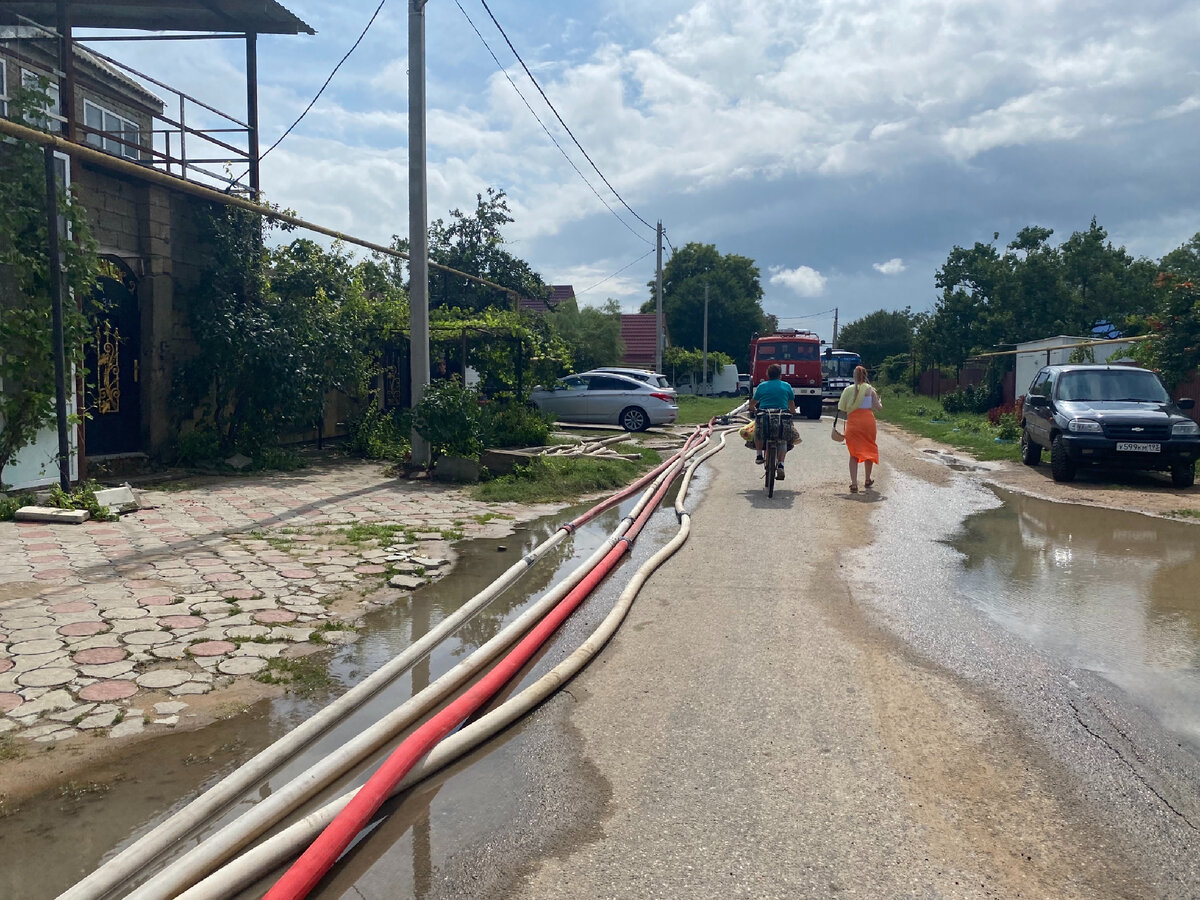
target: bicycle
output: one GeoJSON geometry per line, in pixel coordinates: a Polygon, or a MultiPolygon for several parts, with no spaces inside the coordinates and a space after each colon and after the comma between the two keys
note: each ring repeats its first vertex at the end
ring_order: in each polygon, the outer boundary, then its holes
{"type": "Polygon", "coordinates": [[[786,451],[792,428],[792,419],[789,411],[778,409],[761,409],[756,412],[755,435],[762,435],[764,458],[764,481],[767,497],[772,499],[781,449],[786,451]]]}

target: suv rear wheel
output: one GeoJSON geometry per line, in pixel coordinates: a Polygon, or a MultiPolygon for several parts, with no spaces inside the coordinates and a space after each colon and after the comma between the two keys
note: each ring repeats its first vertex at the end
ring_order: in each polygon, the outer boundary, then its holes
{"type": "Polygon", "coordinates": [[[1029,435],[1027,426],[1023,425],[1020,437],[1020,450],[1022,462],[1028,466],[1036,466],[1041,462],[1042,447],[1032,440],[1029,435]]]}
{"type": "Polygon", "coordinates": [[[1173,486],[1180,488],[1184,488],[1191,487],[1195,482],[1195,463],[1180,463],[1173,466],[1171,470],[1171,477],[1173,486]]]}
{"type": "Polygon", "coordinates": [[[1061,435],[1056,435],[1052,438],[1051,451],[1051,469],[1053,479],[1057,482],[1070,482],[1076,477],[1076,464],[1069,458],[1065,444],[1062,439],[1061,435]]]}

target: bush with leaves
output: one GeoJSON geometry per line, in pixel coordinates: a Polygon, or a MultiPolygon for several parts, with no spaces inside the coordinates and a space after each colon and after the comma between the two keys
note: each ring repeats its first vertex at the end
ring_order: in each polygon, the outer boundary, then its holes
{"type": "Polygon", "coordinates": [[[351,448],[368,458],[398,461],[411,454],[411,441],[412,415],[408,409],[382,410],[374,403],[369,403],[361,413],[350,420],[348,426],[351,448]]]}
{"type": "Polygon", "coordinates": [[[486,446],[503,448],[543,446],[549,435],[553,416],[510,398],[503,401],[492,400],[484,408],[484,438],[486,446]]]}
{"type": "Polygon", "coordinates": [[[456,377],[447,380],[435,381],[426,387],[421,400],[413,412],[414,427],[430,444],[434,456],[476,457],[483,447],[483,414],[478,393],[473,389],[465,386],[456,377]]]}
{"type": "MultiPolygon", "coordinates": [[[[40,148],[17,141],[0,143],[0,384],[0,423],[0,474],[54,417],[55,381],[51,292],[44,155],[40,148]]],[[[82,371],[84,346],[89,332],[85,313],[89,311],[98,269],[98,259],[83,208],[71,192],[58,191],[57,208],[71,235],[59,241],[63,267],[63,328],[67,367],[82,371]],[[88,306],[82,313],[67,292],[88,306]]],[[[48,82],[41,78],[38,88],[14,87],[8,100],[8,117],[27,127],[44,129],[48,82]]]]}

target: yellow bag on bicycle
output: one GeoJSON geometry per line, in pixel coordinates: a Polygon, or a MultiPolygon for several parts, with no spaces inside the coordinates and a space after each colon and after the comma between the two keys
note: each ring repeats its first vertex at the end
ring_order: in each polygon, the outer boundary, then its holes
{"type": "Polygon", "coordinates": [[[742,426],[738,431],[739,437],[741,437],[745,442],[750,443],[754,441],[754,435],[755,423],[752,421],[742,426]]]}

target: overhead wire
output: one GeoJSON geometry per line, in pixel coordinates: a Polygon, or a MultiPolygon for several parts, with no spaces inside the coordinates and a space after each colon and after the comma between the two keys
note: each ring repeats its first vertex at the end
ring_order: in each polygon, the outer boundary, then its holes
{"type": "Polygon", "coordinates": [[[613,273],[582,291],[577,294],[586,294],[603,284],[640,262],[655,251],[652,248],[640,257],[613,273]]]}
{"type": "MultiPolygon", "coordinates": [[[[342,66],[363,40],[381,11],[387,0],[381,0],[360,34],[353,44],[336,65],[312,99],[301,113],[274,143],[258,156],[260,162],[288,136],[313,107],[342,66]]],[[[250,173],[249,168],[232,183],[239,183],[250,173]]]]}
{"type": "Polygon", "coordinates": [[[505,68],[460,2],[455,0],[456,5],[487,50],[501,72],[554,145],[588,187],[621,224],[638,238],[649,243],[649,239],[640,234],[619,215],[584,175],[549,130],[507,72],[505,68]]]}
{"type": "Polygon", "coordinates": [[[621,203],[634,217],[648,228],[655,228],[634,210],[629,205],[608,180],[587,152],[558,112],[520,55],[493,13],[485,0],[480,1],[486,12],[529,78],[545,102],[574,143],[606,185],[621,203]]]}

